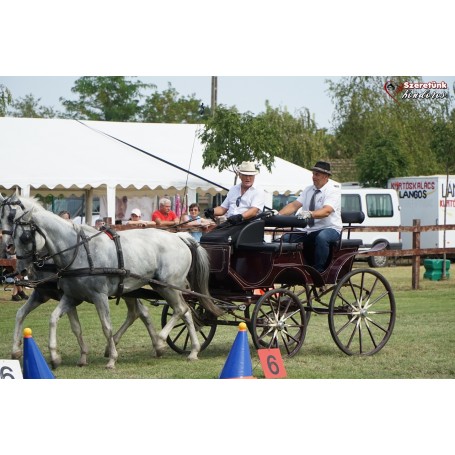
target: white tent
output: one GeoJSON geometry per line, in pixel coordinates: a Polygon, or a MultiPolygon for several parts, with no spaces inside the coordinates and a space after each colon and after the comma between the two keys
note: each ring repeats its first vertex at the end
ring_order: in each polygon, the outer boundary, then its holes
{"type": "MultiPolygon", "coordinates": [[[[171,194],[185,191],[189,196],[190,202],[194,201],[196,192],[202,194],[224,192],[234,184],[234,174],[229,171],[220,172],[213,168],[202,168],[203,145],[198,138],[198,133],[203,126],[183,124],[157,124],[80,121],[73,120],[12,118],[0,118],[0,154],[3,164],[0,171],[0,192],[18,188],[24,195],[47,194],[86,194],[87,213],[91,214],[91,200],[94,195],[104,197],[106,201],[106,213],[100,214],[115,219],[115,194],[129,193],[144,196],[171,194]]],[[[267,206],[272,207],[272,194],[296,194],[312,183],[311,172],[277,157],[271,173],[262,167],[255,182],[267,192],[267,206]]],[[[87,222],[92,222],[88,214],[87,222]]]]}

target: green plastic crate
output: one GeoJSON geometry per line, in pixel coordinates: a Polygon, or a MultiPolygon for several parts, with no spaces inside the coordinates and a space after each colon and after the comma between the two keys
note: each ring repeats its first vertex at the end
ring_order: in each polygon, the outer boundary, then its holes
{"type": "MultiPolygon", "coordinates": [[[[424,263],[425,270],[423,278],[435,281],[441,280],[443,268],[444,260],[440,259],[424,259],[424,263]]],[[[450,278],[450,260],[446,260],[446,278],[450,278]]]]}

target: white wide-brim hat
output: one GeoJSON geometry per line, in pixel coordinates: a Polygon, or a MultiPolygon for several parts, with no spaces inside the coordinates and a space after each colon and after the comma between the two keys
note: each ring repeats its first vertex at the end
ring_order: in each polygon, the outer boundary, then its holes
{"type": "Polygon", "coordinates": [[[245,162],[245,161],[241,163],[241,165],[237,168],[237,172],[244,175],[256,175],[258,174],[258,170],[256,168],[255,164],[252,162],[245,162]]]}

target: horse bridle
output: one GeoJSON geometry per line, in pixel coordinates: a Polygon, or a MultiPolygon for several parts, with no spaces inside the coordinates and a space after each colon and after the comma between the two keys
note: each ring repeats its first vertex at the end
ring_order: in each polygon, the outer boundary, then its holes
{"type": "MultiPolygon", "coordinates": [[[[8,221],[13,227],[9,230],[3,229],[1,234],[9,235],[13,240],[16,236],[18,226],[28,226],[29,230],[24,229],[19,238],[20,242],[23,244],[32,243],[32,250],[28,253],[24,255],[16,255],[16,259],[24,259],[33,258],[32,262],[36,267],[41,268],[44,266],[45,262],[54,257],[70,250],[74,249],[74,254],[69,264],[65,265],[61,270],[64,270],[71,266],[77,255],[80,245],[86,243],[91,237],[82,236],[84,241],[80,242],[81,236],[79,232],[77,235],[77,240],[75,245],[64,250],[60,251],[53,255],[45,254],[41,257],[38,253],[36,243],[36,233],[42,236],[45,242],[47,241],[46,235],[34,221],[25,221],[21,219],[26,215],[25,208],[21,201],[14,201],[9,198],[1,203],[2,211],[1,215],[3,219],[5,206],[10,206],[10,212],[7,217],[8,221]],[[12,207],[17,205],[25,212],[16,219],[16,209],[12,207]]],[[[94,236],[98,235],[100,233],[96,233],[94,236]]]]}

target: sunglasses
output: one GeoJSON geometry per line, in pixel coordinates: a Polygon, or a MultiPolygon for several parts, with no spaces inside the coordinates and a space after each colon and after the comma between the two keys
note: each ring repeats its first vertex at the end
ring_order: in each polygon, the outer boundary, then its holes
{"type": "Polygon", "coordinates": [[[241,199],[241,196],[239,196],[236,200],[236,206],[239,207],[241,199]]]}

